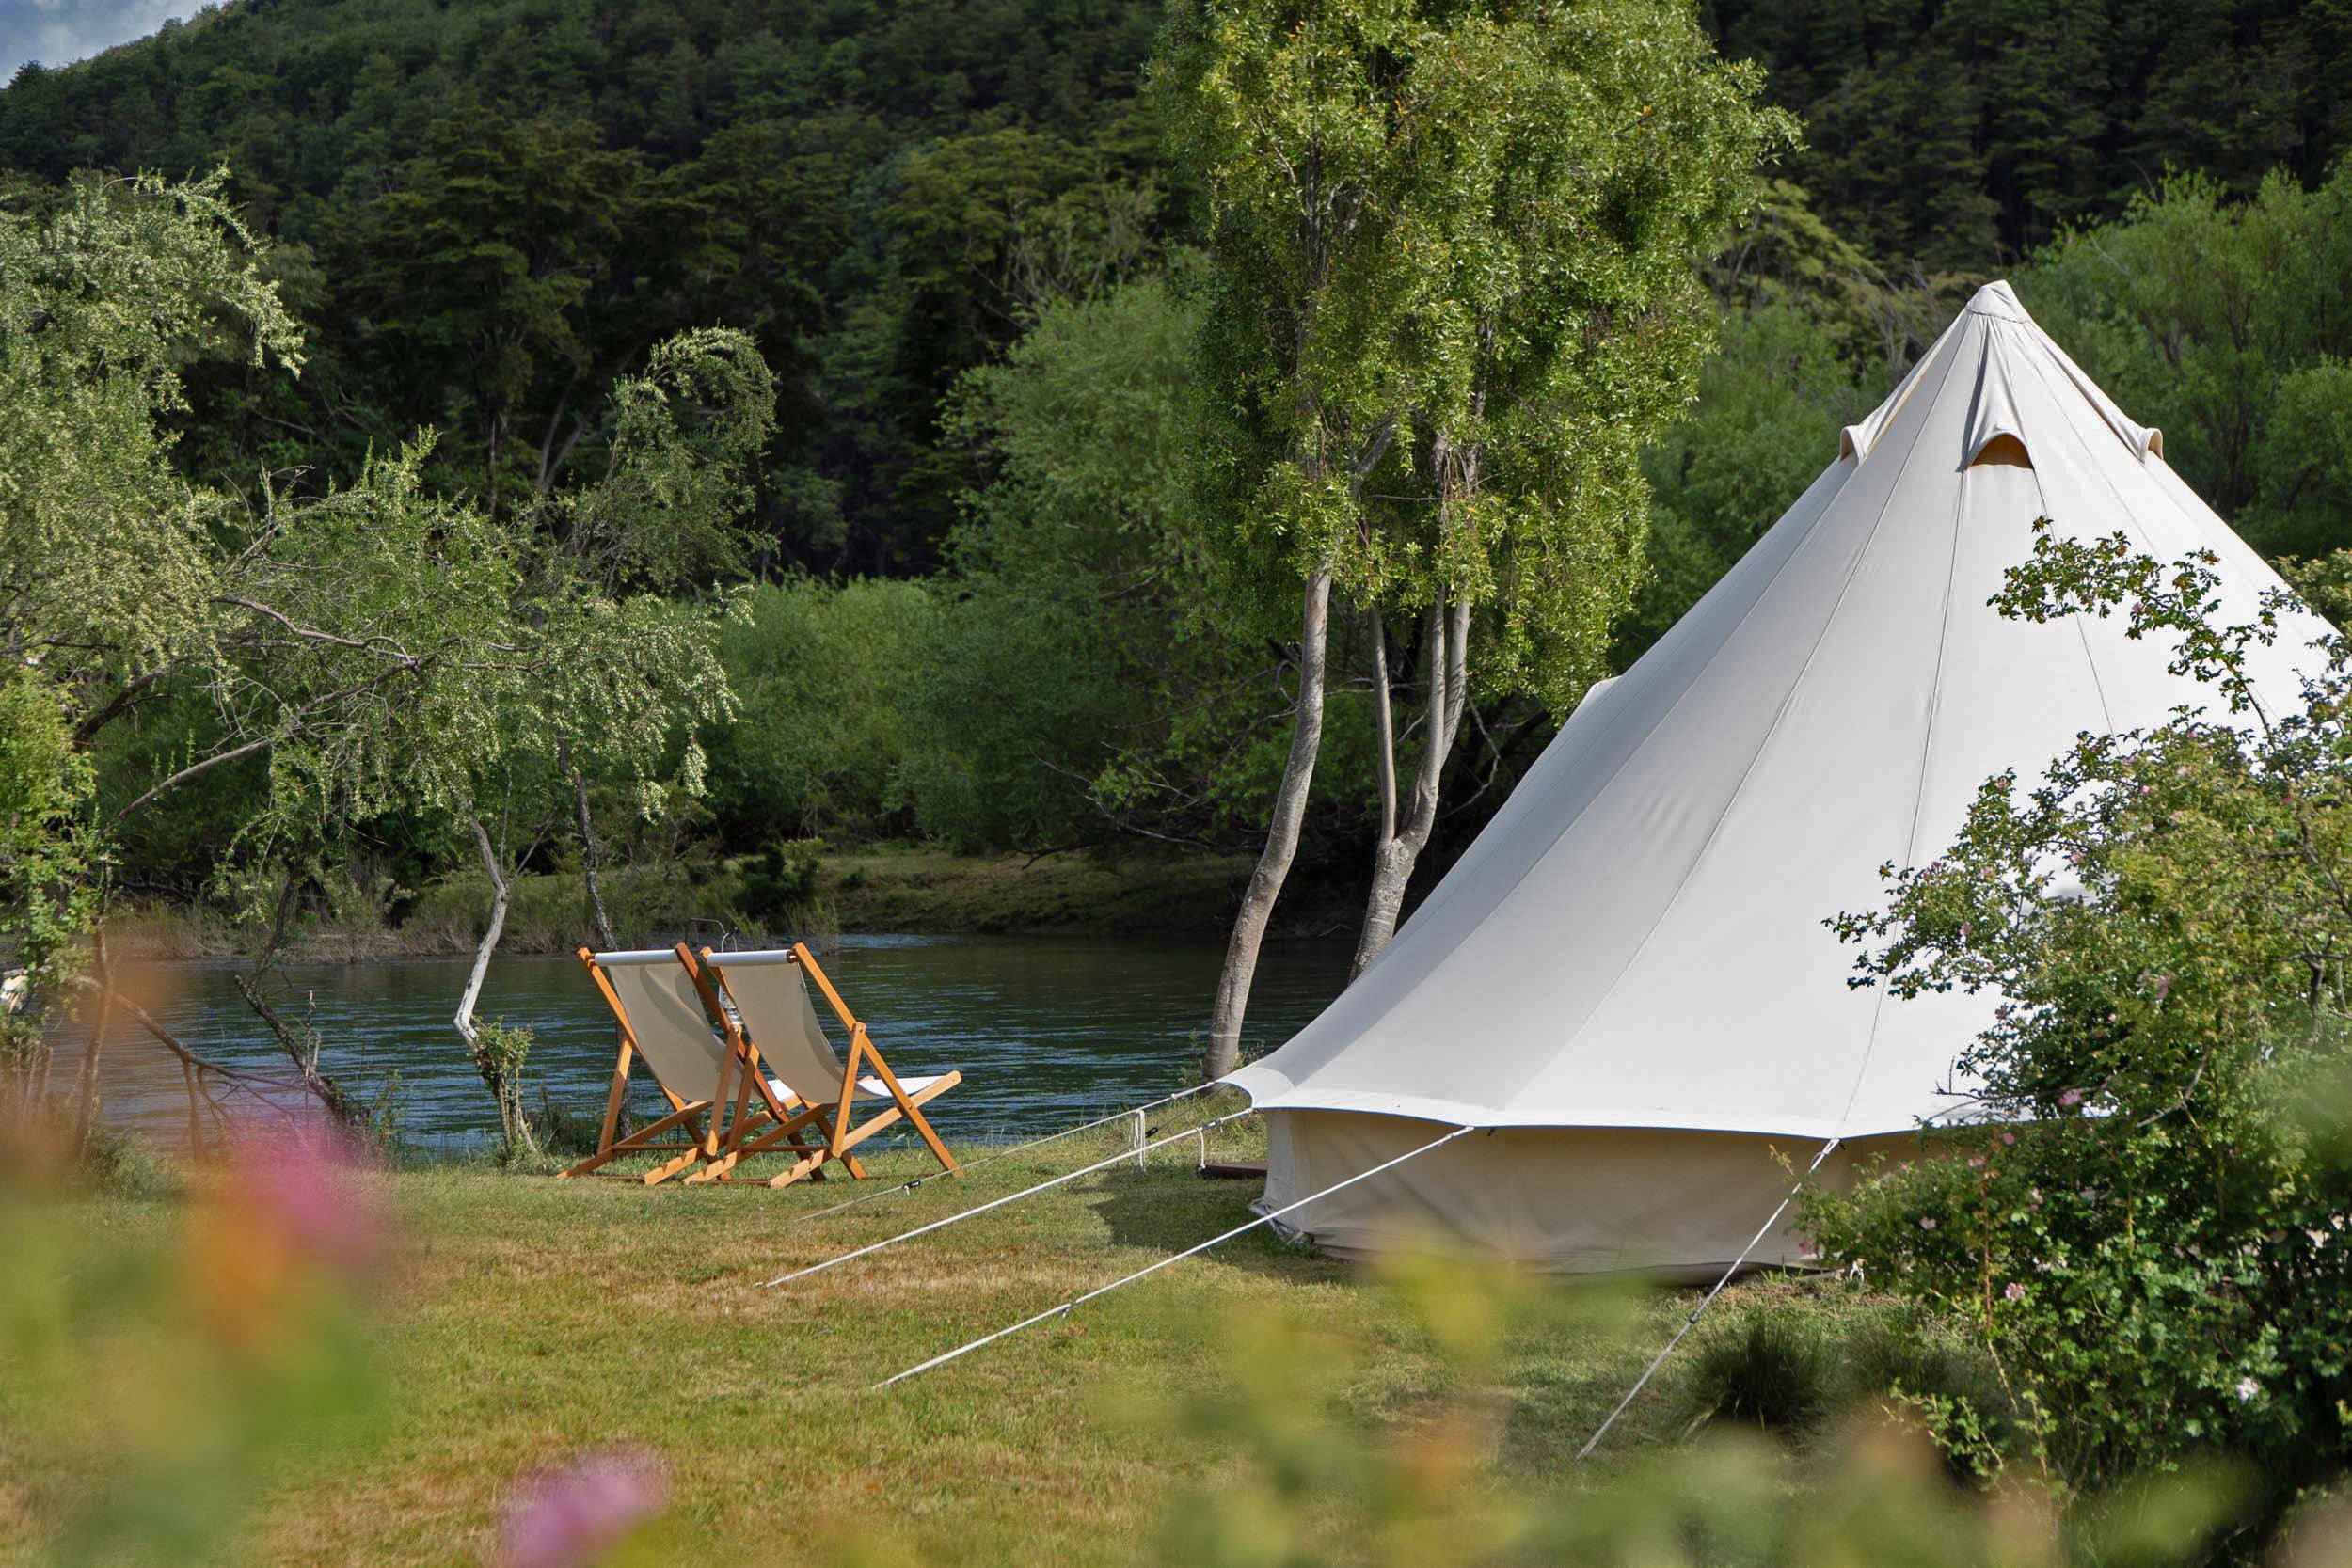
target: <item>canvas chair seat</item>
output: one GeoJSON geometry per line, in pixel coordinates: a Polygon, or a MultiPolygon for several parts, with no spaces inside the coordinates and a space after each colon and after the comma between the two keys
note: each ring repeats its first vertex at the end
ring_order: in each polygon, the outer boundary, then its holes
{"type": "Polygon", "coordinates": [[[825,1164],[836,1161],[856,1180],[867,1174],[851,1150],[856,1145],[903,1119],[952,1175],[961,1171],[920,1108],[961,1081],[958,1071],[904,1079],[898,1077],[803,943],[788,949],[750,953],[677,952],[707,1018],[745,1067],[721,1153],[690,1177],[690,1180],[735,1180],[734,1168],[752,1155],[780,1151],[797,1156],[785,1171],[768,1180],[774,1188],[822,1176],[825,1164]],[[845,1061],[823,1031],[809,990],[812,980],[849,1035],[850,1052],[845,1061]],[[884,1100],[892,1104],[856,1122],[856,1104],[884,1100]]]}
{"type": "Polygon", "coordinates": [[[719,1153],[720,1115],[732,1090],[734,1057],[729,1042],[709,1022],[692,978],[673,950],[594,953],[583,947],[577,953],[613,1015],[620,1033],[619,1053],[596,1152],[562,1174],[565,1178],[588,1174],[625,1155],[657,1153],[662,1156],[651,1169],[628,1179],[654,1185],[719,1153]],[[626,1135],[618,1135],[618,1124],[633,1066],[642,1059],[670,1107],[669,1114],[626,1135]]]}

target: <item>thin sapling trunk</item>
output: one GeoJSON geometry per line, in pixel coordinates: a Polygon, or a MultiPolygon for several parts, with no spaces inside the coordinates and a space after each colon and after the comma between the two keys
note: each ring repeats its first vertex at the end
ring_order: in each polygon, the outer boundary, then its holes
{"type": "Polygon", "coordinates": [[[1441,591],[1427,614],[1426,657],[1427,673],[1423,742],[1409,811],[1399,821],[1391,689],[1381,624],[1375,618],[1375,702],[1382,810],[1380,838],[1375,848],[1371,887],[1350,977],[1360,974],[1393,936],[1412,873],[1435,829],[1443,768],[1453,751],[1466,706],[1469,605],[1458,597],[1450,602],[1441,591]]]}
{"type": "Polygon", "coordinates": [[[1322,562],[1309,575],[1304,589],[1298,683],[1293,735],[1265,843],[1237,911],[1216,998],[1202,1069],[1209,1078],[1221,1077],[1237,1066],[1242,1024],[1260,951],[1275,903],[1296,852],[1320,744],[1324,715],[1331,568],[1322,562]]]}

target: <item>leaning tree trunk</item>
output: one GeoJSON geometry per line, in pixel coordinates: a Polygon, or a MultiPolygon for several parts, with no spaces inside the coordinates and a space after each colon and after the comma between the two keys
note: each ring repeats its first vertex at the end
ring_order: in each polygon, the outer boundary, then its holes
{"type": "Polygon", "coordinates": [[[478,852],[493,889],[490,915],[481,937],[454,1019],[456,1029],[466,1042],[470,1058],[498,1104],[503,1134],[511,1144],[528,1151],[535,1149],[535,1140],[521,1101],[521,1086],[505,1057],[485,1039],[473,1011],[485,979],[487,965],[500,941],[511,899],[511,885],[496,846],[478,815],[469,808],[464,816],[475,837],[478,852]]]}
{"type": "Polygon", "coordinates": [[[1213,1079],[1232,1071],[1238,1062],[1241,1031],[1258,957],[1272,911],[1298,846],[1323,727],[1331,571],[1328,562],[1318,564],[1307,579],[1304,593],[1298,682],[1292,742],[1274,806],[1267,838],[1237,911],[1216,994],[1203,1062],[1204,1074],[1213,1079]]]}
{"type": "Polygon", "coordinates": [[[1367,967],[1393,936],[1410,877],[1434,831],[1443,768],[1453,750],[1466,705],[1469,606],[1458,597],[1449,606],[1441,591],[1430,609],[1426,640],[1428,673],[1423,751],[1416,773],[1411,812],[1398,823],[1391,697],[1381,627],[1375,620],[1375,713],[1382,800],[1381,835],[1375,850],[1373,874],[1364,920],[1351,970],[1351,980],[1367,967]]]}

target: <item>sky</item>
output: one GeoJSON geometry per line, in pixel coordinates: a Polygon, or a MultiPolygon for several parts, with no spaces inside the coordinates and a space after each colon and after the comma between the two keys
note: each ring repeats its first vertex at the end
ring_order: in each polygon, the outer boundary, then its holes
{"type": "Polygon", "coordinates": [[[61,66],[157,30],[167,19],[184,18],[198,8],[199,0],[0,0],[0,85],[5,85],[28,59],[49,66],[61,66]]]}

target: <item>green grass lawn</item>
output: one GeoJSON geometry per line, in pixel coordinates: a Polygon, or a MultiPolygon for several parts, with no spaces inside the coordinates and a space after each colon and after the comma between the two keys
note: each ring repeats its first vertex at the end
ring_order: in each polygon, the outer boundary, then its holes
{"type": "MultiPolygon", "coordinates": [[[[366,1440],[309,1458],[269,1491],[236,1560],[273,1562],[465,1562],[483,1556],[516,1481],[585,1449],[623,1444],[658,1455],[673,1498],[670,1542],[705,1560],[774,1561],[803,1546],[934,1562],[1116,1563],[1168,1560],[1167,1525],[1184,1498],[1237,1485],[1256,1461],[1234,1425],[1305,1418],[1284,1402],[1327,1402],[1330,1428],[1384,1442],[1482,1408],[1480,1483],[1557,1482],[1576,1449],[1689,1307],[1682,1293],[1597,1294],[1551,1282],[1470,1284],[1464,1271],[1422,1267],[1403,1277],[1294,1249],[1262,1230],[895,1389],[867,1391],[883,1376],[1240,1223],[1257,1184],[1199,1178],[1188,1148],[1155,1153],[1149,1170],[1120,1167],[781,1290],[761,1281],[1103,1157],[1115,1143],[1073,1140],[821,1219],[805,1216],[876,1185],[656,1187],[441,1166],[378,1177],[393,1236],[364,1310],[383,1391],[366,1440]],[[1309,1396],[1251,1363],[1267,1345],[1321,1368],[1309,1396]],[[1489,1357],[1463,1354],[1458,1329],[1486,1317],[1497,1324],[1489,1357]]],[[[20,1544],[38,1544],[90,1477],[72,1446],[17,1443],[0,1509],[20,1544]]],[[[179,1225],[173,1202],[79,1199],[80,1230],[125,1246],[156,1242],[179,1225]]],[[[1616,1429],[1598,1472],[1671,1436],[1671,1393],[1649,1394],[1616,1429]]],[[[922,1168],[914,1154],[893,1151],[875,1162],[881,1180],[922,1168]]],[[[1220,1158],[1251,1152],[1235,1127],[1213,1134],[1220,1158]]]]}

